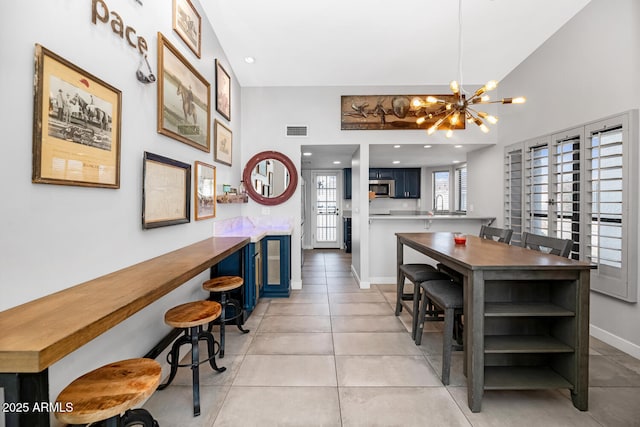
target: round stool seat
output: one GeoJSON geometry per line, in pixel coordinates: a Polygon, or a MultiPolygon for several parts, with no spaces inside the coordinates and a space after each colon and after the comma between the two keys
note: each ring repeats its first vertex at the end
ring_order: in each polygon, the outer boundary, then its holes
{"type": "Polygon", "coordinates": [[[87,424],[109,419],[120,414],[142,402],[155,391],[161,380],[161,365],[154,360],[145,358],[135,358],[121,361],[106,365],[90,372],[78,378],[61,391],[57,399],[58,405],[69,412],[56,412],[55,416],[61,422],[71,424],[87,424]]]}
{"type": "Polygon", "coordinates": [[[167,325],[177,328],[188,328],[207,324],[215,320],[222,314],[222,306],[217,302],[205,300],[201,300],[182,304],[172,308],[165,313],[164,321],[167,325]]]}
{"type": "Polygon", "coordinates": [[[213,278],[203,283],[203,290],[210,292],[224,292],[232,290],[238,288],[242,286],[244,282],[242,277],[236,276],[222,276],[213,278]]]}

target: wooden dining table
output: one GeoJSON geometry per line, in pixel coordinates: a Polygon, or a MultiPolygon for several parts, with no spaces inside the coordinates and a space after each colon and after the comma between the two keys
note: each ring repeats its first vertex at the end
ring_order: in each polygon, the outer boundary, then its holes
{"type": "Polygon", "coordinates": [[[467,379],[468,404],[472,412],[480,412],[484,390],[518,390],[569,389],[574,407],[585,412],[588,408],[588,374],[590,270],[596,267],[592,264],[468,235],[465,244],[455,244],[452,232],[426,232],[422,233],[397,233],[397,266],[401,265],[408,247],[462,274],[464,278],[464,344],[465,358],[464,369],[467,379]]]}

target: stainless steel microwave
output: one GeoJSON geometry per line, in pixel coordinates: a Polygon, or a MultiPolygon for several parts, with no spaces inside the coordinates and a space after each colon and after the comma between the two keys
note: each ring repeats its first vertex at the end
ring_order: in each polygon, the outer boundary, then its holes
{"type": "Polygon", "coordinates": [[[377,198],[393,198],[395,189],[395,180],[369,180],[369,191],[374,193],[377,198]]]}

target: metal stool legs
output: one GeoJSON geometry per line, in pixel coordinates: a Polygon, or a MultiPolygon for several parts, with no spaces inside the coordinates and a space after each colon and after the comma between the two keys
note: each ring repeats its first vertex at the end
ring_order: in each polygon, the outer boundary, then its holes
{"type": "Polygon", "coordinates": [[[160,385],[157,389],[162,390],[169,386],[174,379],[177,372],[177,367],[190,367],[192,371],[192,385],[194,409],[194,416],[200,415],[199,367],[200,364],[208,361],[213,369],[218,372],[223,372],[227,369],[224,367],[218,367],[215,361],[215,340],[212,334],[208,331],[203,330],[202,325],[183,329],[185,334],[176,340],[167,356],[167,360],[171,367],[170,375],[166,383],[160,385]],[[185,344],[191,344],[191,364],[179,364],[179,353],[180,347],[185,344]],[[208,358],[201,361],[199,359],[199,340],[207,340],[208,358]]]}
{"type": "MultiPolygon", "coordinates": [[[[222,291],[220,297],[220,303],[222,307],[222,314],[218,320],[220,325],[220,348],[219,357],[223,359],[225,348],[225,327],[226,323],[236,319],[236,327],[243,333],[248,333],[251,331],[243,328],[242,324],[243,310],[239,302],[233,299],[227,297],[227,292],[222,291]],[[233,316],[227,317],[227,307],[231,307],[230,306],[234,308],[235,313],[233,316]]],[[[208,331],[211,332],[214,321],[209,324],[208,331]]]]}

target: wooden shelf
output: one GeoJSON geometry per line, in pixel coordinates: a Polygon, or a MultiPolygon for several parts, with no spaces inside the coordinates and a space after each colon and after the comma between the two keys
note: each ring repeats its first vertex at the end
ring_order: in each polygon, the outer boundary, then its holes
{"type": "Polygon", "coordinates": [[[553,304],[547,303],[485,303],[485,317],[571,317],[576,316],[574,312],[553,304]]]}
{"type": "Polygon", "coordinates": [[[548,336],[526,335],[489,335],[485,337],[485,354],[490,353],[573,353],[574,349],[554,337],[548,336]]]}
{"type": "Polygon", "coordinates": [[[484,390],[526,390],[549,389],[574,389],[573,385],[560,375],[548,367],[485,367],[484,386],[484,390]]]}
{"type": "Polygon", "coordinates": [[[236,195],[224,194],[216,197],[216,202],[221,204],[242,203],[248,203],[248,195],[244,194],[245,195],[236,195]]]}

